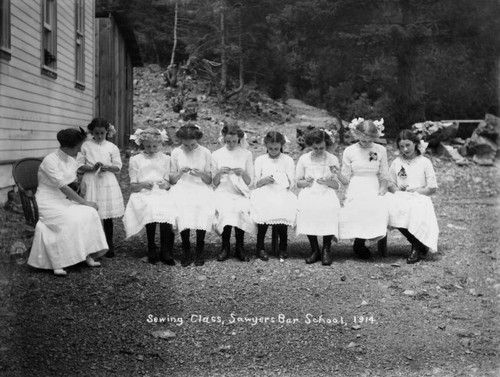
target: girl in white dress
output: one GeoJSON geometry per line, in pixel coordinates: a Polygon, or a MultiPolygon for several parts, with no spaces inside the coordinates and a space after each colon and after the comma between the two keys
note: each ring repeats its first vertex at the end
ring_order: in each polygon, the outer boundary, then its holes
{"type": "Polygon", "coordinates": [[[55,275],[64,276],[68,273],[63,268],[85,261],[90,266],[95,267],[100,266],[100,262],[95,262],[93,258],[104,255],[108,249],[104,232],[97,211],[98,207],[96,203],[86,200],[77,194],[69,185],[76,181],[78,164],[75,159],[86,137],[85,132],[81,129],[66,129],[58,132],[57,137],[61,148],[45,157],[39,168],[38,175],[38,185],[36,196],[39,212],[39,220],[36,225],[33,243],[28,261],[28,265],[42,269],[52,269],[55,275]]]}
{"type": "Polygon", "coordinates": [[[138,129],[132,137],[136,143],[144,148],[142,152],[130,158],[129,167],[129,172],[131,188],[131,194],[124,214],[123,221],[127,239],[139,233],[145,226],[148,242],[148,261],[154,265],[159,260],[168,265],[175,265],[173,254],[174,233],[171,226],[175,221],[174,206],[169,192],[170,186],[169,178],[170,170],[170,157],[160,150],[163,141],[168,139],[166,132],[150,127],[144,130],[138,129]],[[159,223],[160,231],[160,254],[158,258],[155,236],[157,223],[159,223]]]}
{"type": "Polygon", "coordinates": [[[323,265],[329,265],[333,262],[330,254],[333,237],[337,241],[339,235],[338,224],[338,219],[340,208],[340,203],[335,191],[339,186],[338,180],[343,179],[339,173],[339,162],[336,156],[327,152],[327,148],[333,146],[333,141],[330,135],[324,130],[313,130],[306,134],[305,143],[312,148],[311,152],[306,153],[299,158],[296,169],[296,181],[297,187],[302,189],[298,196],[297,225],[297,234],[307,234],[311,247],[311,254],[304,260],[308,264],[321,260],[323,265]],[[323,236],[323,244],[322,251],[320,251],[317,236],[323,236]]]}
{"type": "Polygon", "coordinates": [[[176,227],[181,235],[183,251],[182,266],[189,266],[192,261],[191,255],[190,234],[191,229],[196,230],[195,266],[200,266],[204,265],[204,249],[206,232],[212,229],[215,211],[214,204],[214,195],[212,186],[211,163],[211,154],[209,150],[198,143],[204,134],[197,125],[188,123],[180,128],[176,133],[177,138],[181,141],[182,145],[173,150],[171,156],[171,162],[170,181],[172,185],[171,192],[172,199],[176,206],[176,227]]]}
{"type": "Polygon", "coordinates": [[[255,188],[251,193],[252,218],[257,224],[258,229],[257,238],[257,256],[264,261],[268,261],[268,256],[264,248],[264,241],[267,229],[269,225],[276,229],[279,239],[279,258],[283,261],[287,256],[287,227],[295,225],[297,205],[297,197],[289,190],[294,182],[294,162],[292,158],[282,153],[286,139],[280,132],[272,131],[267,133],[264,140],[267,150],[267,154],[257,157],[255,161],[255,188]]]}
{"type": "Polygon", "coordinates": [[[439,229],[433,205],[430,196],[436,192],[438,186],[434,169],[430,160],[423,156],[420,149],[422,145],[418,137],[409,130],[404,130],[398,135],[397,144],[401,155],[393,161],[389,170],[390,180],[388,188],[390,192],[386,194],[389,205],[389,225],[399,229],[412,245],[411,251],[406,263],[411,264],[417,262],[426,255],[429,249],[433,252],[437,251],[439,229]]]}
{"type": "Polygon", "coordinates": [[[97,202],[99,215],[102,220],[105,234],[109,249],[105,256],[110,257],[115,257],[113,242],[113,218],[121,218],[124,213],[124,205],[122,193],[115,175],[121,170],[122,164],[119,150],[116,145],[106,140],[106,136],[111,136],[114,131],[114,127],[106,120],[102,118],[94,118],[87,127],[94,138],[85,142],[77,159],[79,170],[84,173],[81,185],[81,194],[87,201],[97,202]]]}
{"type": "Polygon", "coordinates": [[[225,145],[213,153],[211,165],[213,181],[215,188],[215,214],[214,227],[216,232],[222,236],[222,249],[216,260],[223,261],[230,256],[230,244],[231,228],[235,227],[236,245],[236,253],[240,260],[246,262],[250,260],[244,249],[244,236],[245,232],[256,234],[256,225],[250,214],[250,190],[248,186],[251,184],[253,173],[252,153],[242,146],[245,141],[245,134],[239,126],[233,123],[226,123],[221,132],[225,145]]]}
{"type": "Polygon", "coordinates": [[[369,259],[371,255],[370,251],[365,245],[365,240],[379,240],[379,249],[384,255],[388,218],[388,210],[386,202],[383,196],[387,189],[388,170],[387,153],[385,148],[373,142],[382,135],[383,121],[373,121],[359,118],[352,121],[350,127],[358,141],[358,142],[346,148],[343,153],[342,174],[347,180],[348,184],[344,206],[340,212],[340,239],[355,239],[353,247],[354,252],[362,259],[369,259]]]}

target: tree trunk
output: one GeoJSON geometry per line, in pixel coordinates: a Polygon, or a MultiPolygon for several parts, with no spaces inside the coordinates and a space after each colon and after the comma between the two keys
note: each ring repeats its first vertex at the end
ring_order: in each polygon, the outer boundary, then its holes
{"type": "Polygon", "coordinates": [[[173,45],[171,55],[171,60],[166,72],[168,83],[171,87],[176,87],[178,75],[177,72],[178,69],[175,63],[175,54],[177,43],[177,32],[178,10],[178,2],[175,0],[174,22],[173,39],[173,45]]]}
{"type": "Polygon", "coordinates": [[[173,44],[172,51],[171,55],[170,66],[173,66],[174,64],[175,56],[175,52],[177,44],[177,31],[178,11],[178,2],[176,1],[175,3],[174,20],[173,40],[173,44]]]}
{"type": "Polygon", "coordinates": [[[224,17],[225,9],[225,1],[221,0],[220,20],[221,38],[221,65],[222,63],[221,70],[221,92],[225,92],[227,88],[227,60],[226,56],[225,35],[225,21],[224,17]]]}
{"type": "Polygon", "coordinates": [[[239,36],[238,34],[239,50],[239,84],[238,88],[235,89],[225,96],[226,101],[227,100],[233,96],[241,92],[244,86],[244,65],[243,56],[242,33],[242,28],[241,9],[241,5],[239,8],[238,16],[239,36]]]}
{"type": "Polygon", "coordinates": [[[414,14],[410,0],[400,0],[401,11],[402,15],[402,26],[404,30],[396,52],[397,64],[397,69],[398,91],[396,96],[398,109],[399,113],[398,122],[400,129],[408,128],[411,124],[425,120],[425,109],[418,88],[416,69],[417,49],[417,42],[412,34],[411,28],[414,21],[414,14]]]}

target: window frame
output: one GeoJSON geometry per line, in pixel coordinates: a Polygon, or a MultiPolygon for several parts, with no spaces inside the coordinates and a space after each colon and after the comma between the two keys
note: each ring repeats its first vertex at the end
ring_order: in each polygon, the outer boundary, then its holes
{"type": "Polygon", "coordinates": [[[42,74],[52,78],[57,78],[57,0],[42,0],[41,39],[41,70],[42,74]]]}
{"type": "Polygon", "coordinates": [[[85,88],[85,19],[85,0],[75,0],[75,86],[77,89],[84,90],[85,88]]]}
{"type": "Polygon", "coordinates": [[[0,0],[0,59],[7,60],[11,60],[11,0],[0,0]]]}

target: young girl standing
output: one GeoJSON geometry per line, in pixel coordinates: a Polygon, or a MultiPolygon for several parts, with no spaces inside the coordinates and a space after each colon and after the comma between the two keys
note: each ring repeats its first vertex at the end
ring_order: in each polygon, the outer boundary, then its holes
{"type": "Polygon", "coordinates": [[[330,265],[332,261],[330,251],[333,237],[337,240],[339,235],[338,224],[338,219],[340,208],[339,200],[335,191],[339,186],[338,180],[344,179],[339,173],[339,162],[336,156],[327,152],[327,147],[333,146],[333,140],[325,130],[314,130],[305,135],[305,144],[313,149],[299,158],[296,169],[296,177],[297,187],[302,189],[298,196],[297,225],[297,234],[307,234],[311,247],[311,254],[304,260],[308,264],[321,260],[323,265],[330,265]],[[317,236],[323,236],[323,247],[320,253],[317,236]]]}
{"type": "Polygon", "coordinates": [[[101,118],[94,118],[87,127],[93,138],[83,144],[77,161],[80,166],[78,170],[84,173],[81,185],[81,194],[88,201],[97,203],[99,216],[102,220],[105,234],[109,248],[106,257],[115,257],[113,242],[113,218],[118,218],[123,216],[124,212],[124,206],[122,193],[115,174],[121,170],[122,164],[119,150],[116,145],[110,142],[105,138],[114,131],[114,127],[106,120],[101,118]]]}
{"type": "Polygon", "coordinates": [[[182,144],[173,150],[171,156],[171,164],[170,181],[173,186],[171,190],[172,199],[176,206],[176,228],[180,231],[183,250],[182,266],[187,266],[192,263],[190,240],[190,229],[196,230],[196,242],[195,265],[201,267],[204,263],[204,248],[206,232],[211,230],[213,223],[215,209],[213,203],[213,196],[211,168],[211,154],[209,150],[198,143],[204,134],[197,125],[188,123],[179,128],[176,135],[182,144]]]}
{"type": "Polygon", "coordinates": [[[175,219],[174,206],[169,193],[170,185],[169,179],[170,169],[170,157],[161,151],[162,142],[168,139],[165,131],[161,132],[152,126],[144,130],[138,129],[133,136],[136,143],[144,148],[141,153],[131,157],[129,164],[129,171],[131,186],[131,194],[125,212],[123,220],[127,238],[134,236],[145,226],[148,242],[148,261],[152,264],[157,263],[159,258],[164,264],[175,265],[172,252],[173,251],[174,235],[172,228],[175,219]],[[159,223],[160,231],[160,254],[158,258],[155,240],[156,224],[159,223]]]}
{"type": "Polygon", "coordinates": [[[373,121],[360,118],[352,121],[350,127],[358,141],[344,150],[342,166],[342,175],[346,178],[348,185],[344,206],[341,211],[339,231],[341,239],[355,239],[353,247],[354,252],[362,259],[369,259],[371,255],[370,251],[365,245],[365,239],[379,239],[379,248],[384,249],[388,222],[388,210],[386,202],[383,196],[387,189],[388,170],[387,153],[385,148],[373,142],[382,135],[383,121],[373,121]]]}
{"type": "Polygon", "coordinates": [[[235,227],[236,245],[236,253],[240,260],[248,262],[249,258],[244,249],[244,232],[256,233],[256,225],[250,215],[250,193],[249,186],[252,180],[253,170],[252,153],[242,146],[245,141],[245,135],[242,129],[236,124],[227,122],[221,130],[224,146],[213,153],[211,165],[213,181],[215,188],[215,230],[222,235],[222,247],[221,252],[217,257],[218,262],[226,260],[230,254],[230,244],[231,228],[235,227]]]}
{"type": "Polygon", "coordinates": [[[290,189],[294,181],[294,163],[292,158],[282,153],[285,142],[285,138],[280,132],[272,131],[267,133],[264,139],[268,154],[257,157],[255,161],[255,177],[254,181],[256,187],[251,194],[252,218],[258,225],[257,242],[257,256],[264,261],[269,260],[264,248],[264,241],[267,229],[269,225],[276,229],[279,237],[279,259],[284,259],[287,255],[287,226],[295,226],[297,199],[290,189]]]}
{"type": "Polygon", "coordinates": [[[421,258],[427,254],[428,250],[437,251],[437,246],[439,230],[434,208],[430,196],[436,192],[438,186],[434,169],[430,160],[421,154],[422,143],[415,134],[409,130],[403,130],[397,138],[397,145],[401,155],[392,162],[389,172],[390,180],[388,188],[390,193],[386,195],[389,205],[389,225],[399,229],[412,245],[411,251],[406,263],[410,264],[418,262],[421,258]]]}

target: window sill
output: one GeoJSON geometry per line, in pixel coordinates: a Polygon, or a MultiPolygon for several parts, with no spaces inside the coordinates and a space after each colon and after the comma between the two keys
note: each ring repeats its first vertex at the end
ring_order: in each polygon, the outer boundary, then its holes
{"type": "Polygon", "coordinates": [[[75,82],[75,87],[76,89],[84,91],[85,89],[85,84],[84,84],[80,82],[75,82]]]}
{"type": "Polygon", "coordinates": [[[48,67],[44,66],[41,69],[41,74],[49,77],[53,79],[57,79],[58,76],[56,71],[48,67]]]}
{"type": "Polygon", "coordinates": [[[0,48],[0,59],[8,61],[12,60],[11,59],[11,53],[10,49],[0,48]]]}

